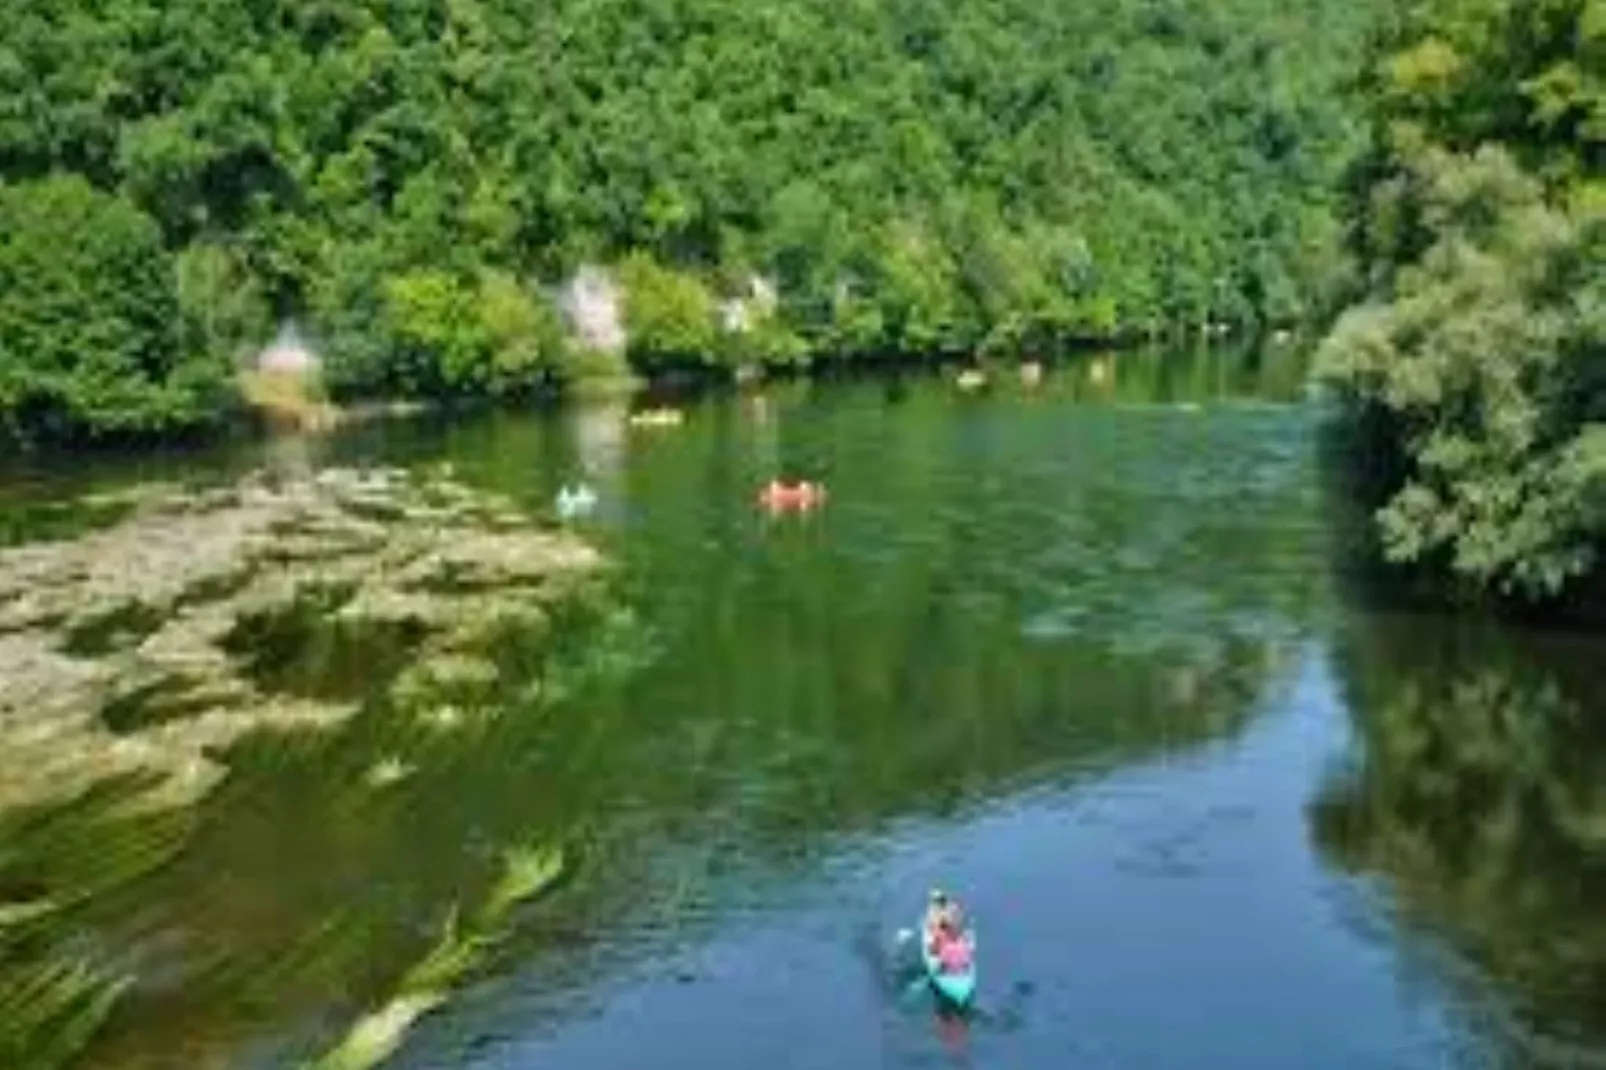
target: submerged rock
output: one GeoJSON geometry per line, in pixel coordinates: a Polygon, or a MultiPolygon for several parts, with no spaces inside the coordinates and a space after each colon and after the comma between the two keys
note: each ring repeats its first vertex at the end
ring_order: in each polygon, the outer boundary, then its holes
{"type": "Polygon", "coordinates": [[[0,548],[0,760],[0,809],[70,797],[107,777],[141,771],[162,773],[160,798],[179,801],[203,793],[223,774],[217,755],[249,731],[334,725],[375,699],[401,704],[476,701],[496,689],[507,643],[535,643],[550,630],[546,607],[574,596],[603,563],[596,552],[570,534],[541,529],[508,503],[452,482],[417,482],[401,471],[331,470],[290,482],[259,474],[233,486],[186,494],[172,489],[144,500],[119,522],[70,540],[0,548]]]}

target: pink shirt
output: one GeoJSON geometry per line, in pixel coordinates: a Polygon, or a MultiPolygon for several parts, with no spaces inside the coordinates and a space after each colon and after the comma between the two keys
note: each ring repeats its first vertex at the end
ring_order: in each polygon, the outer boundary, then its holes
{"type": "Polygon", "coordinates": [[[961,938],[939,938],[937,945],[937,958],[944,972],[961,972],[969,967],[971,959],[969,943],[961,938]]]}

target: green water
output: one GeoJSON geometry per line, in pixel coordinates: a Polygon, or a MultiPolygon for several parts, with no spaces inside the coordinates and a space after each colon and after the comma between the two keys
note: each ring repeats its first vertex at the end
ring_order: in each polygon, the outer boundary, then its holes
{"type": "MultiPolygon", "coordinates": [[[[81,1067],[286,1067],[326,1052],[453,931],[500,936],[452,978],[450,999],[409,1031],[392,1065],[408,1067],[923,1067],[1560,1067],[1606,1065],[1606,714],[1596,668],[1606,644],[1573,635],[1520,636],[1397,609],[1345,578],[1343,512],[1325,491],[1297,360],[1201,354],[1135,355],[1065,364],[1031,392],[1009,381],[969,396],[932,377],[787,387],[693,404],[680,428],[629,428],[623,405],[367,426],[333,439],[119,464],[17,465],[2,496],[12,543],[116,519],[115,491],[150,478],[215,482],[252,468],[397,463],[503,492],[546,514],[560,485],[584,477],[599,492],[598,512],[575,526],[621,563],[611,611],[560,626],[550,700],[453,733],[421,733],[373,710],[332,734],[250,739],[229,754],[230,778],[196,810],[129,817],[112,789],[64,811],[0,816],[0,900],[69,897],[62,908],[5,936],[0,1013],[58,1016],[28,1036],[70,1039],[81,1067]],[[896,940],[931,883],[952,884],[978,917],[983,985],[971,1020],[945,1020],[910,986],[896,940]],[[831,500],[815,515],[770,517],[753,507],[754,490],[774,473],[823,479],[831,500]],[[547,895],[514,902],[504,895],[510,851],[562,848],[566,875],[547,895]],[[368,775],[386,757],[410,774],[388,783],[368,775]]],[[[318,687],[359,697],[372,668],[335,651],[318,687]]],[[[301,681],[277,631],[256,633],[256,672],[301,681]]],[[[23,1060],[46,1066],[49,1046],[34,1040],[23,1060]]]]}

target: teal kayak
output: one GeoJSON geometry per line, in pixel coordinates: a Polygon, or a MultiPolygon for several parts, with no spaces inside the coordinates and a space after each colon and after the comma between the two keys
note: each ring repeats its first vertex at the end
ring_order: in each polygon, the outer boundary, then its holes
{"type": "Polygon", "coordinates": [[[970,1004],[976,988],[976,977],[974,933],[968,934],[972,942],[972,954],[969,968],[958,972],[945,971],[937,959],[930,954],[927,944],[923,922],[915,931],[919,934],[921,956],[929,982],[940,997],[956,1007],[964,1008],[970,1004]]]}

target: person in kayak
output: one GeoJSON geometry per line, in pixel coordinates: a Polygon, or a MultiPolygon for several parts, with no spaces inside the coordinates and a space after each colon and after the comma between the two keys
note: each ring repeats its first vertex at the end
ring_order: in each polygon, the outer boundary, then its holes
{"type": "Polygon", "coordinates": [[[942,889],[933,889],[929,895],[925,926],[929,938],[940,931],[945,930],[956,935],[963,929],[963,913],[957,901],[942,889]]]}
{"type": "Polygon", "coordinates": [[[931,891],[925,922],[925,938],[929,952],[939,963],[945,972],[961,972],[969,967],[971,959],[970,942],[964,931],[963,913],[958,903],[946,893],[939,889],[931,891]]]}

